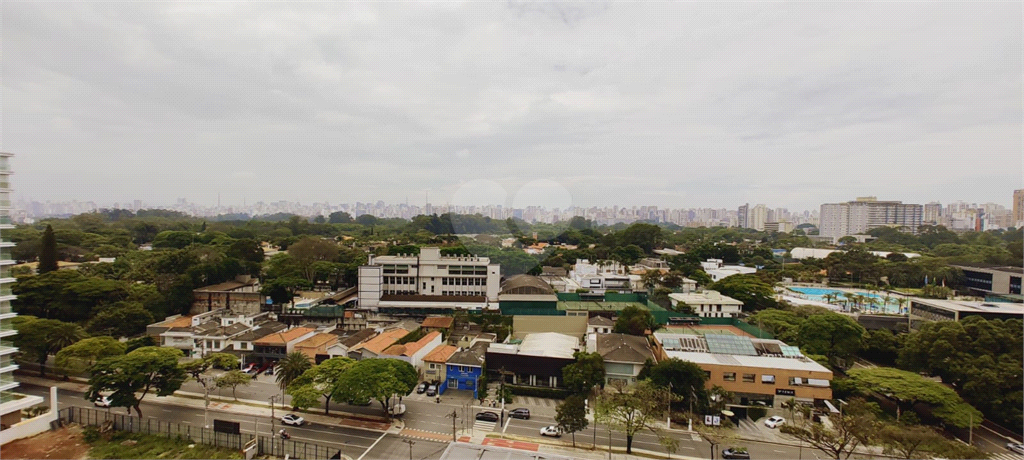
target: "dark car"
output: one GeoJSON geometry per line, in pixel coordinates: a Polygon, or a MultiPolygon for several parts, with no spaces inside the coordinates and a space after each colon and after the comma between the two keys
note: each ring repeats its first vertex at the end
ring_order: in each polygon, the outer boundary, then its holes
{"type": "Polygon", "coordinates": [[[740,459],[749,460],[750,456],[748,452],[745,448],[729,448],[722,451],[722,459],[740,459]]]}
{"type": "Polygon", "coordinates": [[[500,419],[497,413],[487,411],[485,412],[481,412],[476,414],[475,418],[478,420],[485,421],[496,422],[500,419]]]}
{"type": "Polygon", "coordinates": [[[416,392],[418,394],[422,394],[426,392],[428,384],[424,382],[418,385],[416,392]]]}
{"type": "Polygon", "coordinates": [[[529,409],[525,408],[518,408],[510,411],[508,415],[512,418],[523,419],[527,420],[530,419],[530,413],[529,409]]]}
{"type": "Polygon", "coordinates": [[[426,395],[429,396],[434,397],[432,396],[437,396],[437,392],[438,390],[436,385],[430,384],[432,385],[429,385],[426,391],[426,395]]]}

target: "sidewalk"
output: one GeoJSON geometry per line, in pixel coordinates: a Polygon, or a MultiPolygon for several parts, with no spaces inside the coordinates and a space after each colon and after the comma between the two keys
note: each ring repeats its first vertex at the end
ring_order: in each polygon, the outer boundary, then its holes
{"type": "MultiPolygon", "coordinates": [[[[376,417],[359,414],[339,413],[334,412],[330,415],[305,411],[291,411],[289,407],[277,407],[272,410],[266,402],[240,399],[236,401],[232,399],[218,398],[211,395],[209,409],[224,412],[250,416],[278,417],[290,412],[301,413],[306,421],[328,425],[336,425],[382,432],[388,431],[393,425],[383,417],[376,417]]],[[[154,395],[148,395],[143,401],[148,403],[205,409],[205,402],[202,394],[180,391],[171,396],[158,397],[154,395]]],[[[52,380],[35,376],[19,375],[18,380],[24,383],[43,387],[55,386],[61,389],[74,392],[84,393],[88,391],[89,385],[74,380],[68,381],[52,380]]]]}

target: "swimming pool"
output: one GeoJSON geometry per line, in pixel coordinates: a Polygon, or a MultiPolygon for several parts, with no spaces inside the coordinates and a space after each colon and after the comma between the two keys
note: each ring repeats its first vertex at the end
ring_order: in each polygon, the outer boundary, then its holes
{"type": "MultiPolygon", "coordinates": [[[[847,291],[832,289],[804,287],[788,287],[788,289],[800,293],[802,297],[806,299],[829,303],[837,303],[844,302],[848,299],[845,295],[847,291]],[[832,295],[832,302],[827,302],[825,295],[832,295]]],[[[864,304],[863,309],[871,311],[876,311],[893,314],[902,313],[901,309],[898,302],[894,296],[890,296],[889,302],[885,304],[885,296],[867,292],[850,292],[876,301],[871,304],[864,304]]]]}

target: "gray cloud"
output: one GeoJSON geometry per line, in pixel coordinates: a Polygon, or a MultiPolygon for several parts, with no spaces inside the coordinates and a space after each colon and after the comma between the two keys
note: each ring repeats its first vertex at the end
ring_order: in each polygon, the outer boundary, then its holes
{"type": "Polygon", "coordinates": [[[642,3],[443,2],[439,3],[101,2],[3,2],[2,149],[16,153],[16,196],[44,199],[172,201],[176,196],[210,204],[220,192],[226,200],[401,201],[430,189],[433,202],[445,202],[466,182],[481,178],[503,185],[510,201],[521,185],[546,178],[561,183],[577,205],[735,206],[747,201],[801,209],[864,195],[915,202],[963,200],[1008,203],[1012,188],[1021,188],[1021,5],[1017,3],[735,3],[664,2],[642,3]]]}

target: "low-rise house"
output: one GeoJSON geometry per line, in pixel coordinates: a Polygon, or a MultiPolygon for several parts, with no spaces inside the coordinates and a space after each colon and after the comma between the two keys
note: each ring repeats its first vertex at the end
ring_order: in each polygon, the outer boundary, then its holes
{"type": "Polygon", "coordinates": [[[626,387],[635,384],[638,376],[647,360],[657,363],[656,358],[650,346],[646,337],[615,333],[593,333],[588,335],[587,348],[588,352],[596,352],[602,356],[606,373],[605,384],[612,387],[626,387]]]}
{"type": "Polygon", "coordinates": [[[287,329],[286,325],[282,323],[274,321],[269,321],[259,324],[258,326],[231,339],[231,353],[238,355],[244,360],[246,354],[252,355],[254,352],[254,346],[253,342],[274,333],[283,331],[287,329]]]}
{"type": "Polygon", "coordinates": [[[302,353],[311,359],[310,360],[318,364],[324,360],[318,357],[327,356],[327,348],[338,342],[338,336],[333,334],[320,332],[322,333],[317,333],[310,337],[295,344],[294,351],[302,353]]]}
{"type": "Polygon", "coordinates": [[[673,293],[669,294],[669,299],[673,307],[678,311],[683,303],[692,308],[694,314],[701,317],[728,318],[737,318],[742,310],[743,303],[740,301],[727,296],[722,295],[717,291],[709,290],[697,293],[673,293]]]}
{"type": "Polygon", "coordinates": [[[435,348],[423,358],[424,366],[424,380],[431,382],[436,382],[439,384],[446,380],[446,364],[451,357],[460,349],[451,345],[442,345],[435,348]]]}
{"type": "Polygon", "coordinates": [[[293,352],[296,344],[314,335],[317,331],[313,328],[301,327],[297,327],[285,331],[273,333],[254,341],[254,351],[253,356],[257,362],[265,362],[269,361],[274,362],[284,358],[287,354],[293,352]]]}
{"type": "Polygon", "coordinates": [[[393,345],[399,340],[410,333],[410,331],[399,328],[387,330],[368,340],[350,349],[348,356],[356,360],[377,358],[384,350],[393,345]]]}
{"type": "Polygon", "coordinates": [[[211,353],[230,352],[232,338],[238,336],[251,329],[251,326],[243,322],[236,322],[226,326],[222,326],[218,320],[212,320],[203,323],[193,328],[193,339],[194,343],[193,356],[204,357],[211,353]]]}
{"type": "Polygon", "coordinates": [[[603,316],[596,315],[589,318],[587,324],[587,334],[600,333],[605,334],[613,332],[615,322],[608,318],[603,316]]]}
{"type": "Polygon", "coordinates": [[[446,363],[445,378],[439,388],[441,393],[450,389],[473,391],[474,399],[479,399],[478,386],[479,380],[482,375],[487,351],[488,342],[480,342],[469,348],[460,350],[452,355],[446,363]]]}
{"type": "Polygon", "coordinates": [[[227,309],[236,314],[253,315],[259,314],[266,303],[266,297],[260,293],[261,287],[257,278],[253,278],[247,275],[242,275],[231,281],[203,287],[193,290],[193,302],[191,312],[195,314],[221,309],[227,309]]]}
{"type": "Polygon", "coordinates": [[[335,329],[332,334],[338,335],[338,341],[327,348],[326,353],[328,358],[341,357],[347,357],[350,350],[354,347],[372,338],[377,335],[377,331],[373,329],[365,329],[357,331],[343,331],[339,329],[335,329]]]}
{"type": "Polygon", "coordinates": [[[422,369],[423,365],[422,358],[435,348],[441,345],[442,341],[440,332],[435,331],[427,334],[417,341],[404,344],[396,344],[389,347],[382,352],[379,356],[381,358],[393,358],[408,362],[416,368],[422,373],[422,369]]]}
{"type": "Polygon", "coordinates": [[[435,331],[441,332],[446,337],[450,335],[454,324],[454,317],[448,316],[432,316],[424,319],[420,326],[428,332],[435,331]]]}

